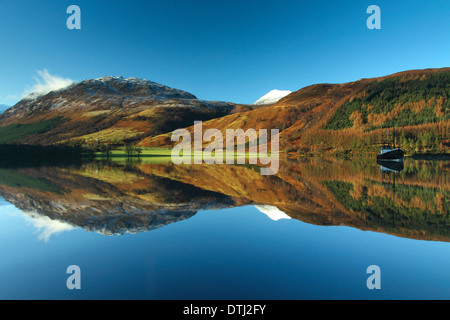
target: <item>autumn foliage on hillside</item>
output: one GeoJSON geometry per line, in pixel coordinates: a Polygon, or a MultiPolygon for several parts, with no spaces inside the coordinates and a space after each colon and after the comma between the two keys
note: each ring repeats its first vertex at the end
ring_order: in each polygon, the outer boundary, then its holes
{"type": "Polygon", "coordinates": [[[419,75],[406,75],[394,77],[372,83],[365,89],[354,97],[350,98],[343,106],[336,111],[323,127],[306,133],[302,138],[302,144],[313,146],[310,150],[317,151],[331,150],[352,152],[364,150],[374,153],[379,145],[387,143],[394,144],[403,148],[410,154],[419,153],[443,153],[448,151],[448,146],[450,119],[450,72],[445,72],[419,75]]]}
{"type": "MultiPolygon", "coordinates": [[[[204,122],[203,131],[211,128],[220,129],[224,137],[227,129],[279,129],[280,150],[295,156],[324,154],[347,155],[378,152],[381,145],[388,143],[401,147],[410,155],[418,153],[450,153],[450,68],[408,71],[380,78],[366,79],[343,84],[319,84],[306,87],[287,96],[274,105],[243,112],[236,113],[204,122]]],[[[177,143],[170,140],[171,132],[163,135],[151,136],[139,142],[140,146],[159,146],[170,147],[177,143]]],[[[193,125],[188,128],[193,133],[193,125]]]]}

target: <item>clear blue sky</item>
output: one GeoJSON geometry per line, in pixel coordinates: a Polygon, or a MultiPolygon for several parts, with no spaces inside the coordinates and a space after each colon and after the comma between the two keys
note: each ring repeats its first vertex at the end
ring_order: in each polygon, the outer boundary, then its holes
{"type": "Polygon", "coordinates": [[[337,83],[384,75],[410,69],[450,66],[450,0],[380,1],[353,1],[179,0],[114,1],[110,0],[0,0],[0,103],[14,104],[26,88],[33,85],[37,70],[47,69],[50,73],[78,81],[109,75],[144,78],[191,92],[201,99],[230,101],[240,103],[252,103],[271,89],[290,90],[294,91],[311,84],[328,82],[337,83]],[[67,7],[75,3],[81,8],[82,30],[66,29],[67,7]],[[376,3],[381,9],[381,30],[370,30],[366,27],[367,7],[376,3]]]}

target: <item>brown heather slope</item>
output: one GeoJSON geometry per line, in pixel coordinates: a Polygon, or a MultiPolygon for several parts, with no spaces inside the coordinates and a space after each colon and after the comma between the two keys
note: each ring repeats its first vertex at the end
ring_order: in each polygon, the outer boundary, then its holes
{"type": "MultiPolygon", "coordinates": [[[[251,128],[256,130],[263,129],[280,129],[280,137],[286,134],[282,131],[291,132],[297,128],[304,129],[312,126],[320,117],[325,115],[336,100],[346,93],[347,89],[339,85],[319,84],[304,88],[289,95],[274,105],[264,106],[257,109],[239,113],[235,113],[230,115],[208,121],[203,122],[202,126],[204,131],[208,129],[216,129],[220,130],[225,138],[227,129],[247,129],[251,128]]],[[[177,142],[170,142],[171,133],[152,137],[148,137],[142,140],[139,144],[141,146],[173,146],[177,142]]],[[[193,126],[186,128],[193,133],[193,126]]]]}
{"type": "MultiPolygon", "coordinates": [[[[333,152],[354,149],[354,140],[360,140],[372,147],[380,144],[386,131],[383,126],[392,127],[391,122],[406,115],[412,119],[411,124],[403,125],[401,130],[410,145],[404,147],[410,151],[416,148],[416,141],[422,139],[419,133],[437,136],[439,140],[437,148],[441,148],[441,152],[448,152],[450,127],[449,108],[450,82],[446,82],[450,77],[450,68],[406,71],[379,78],[366,79],[342,84],[318,84],[306,87],[290,94],[275,104],[248,111],[233,114],[203,122],[203,130],[214,128],[219,129],[225,138],[227,129],[279,129],[280,151],[303,153],[316,152],[333,152]],[[390,101],[403,101],[405,92],[412,96],[407,101],[399,102],[393,111],[371,111],[384,108],[385,100],[376,106],[361,106],[367,114],[361,115],[356,112],[342,119],[353,124],[348,127],[332,130],[323,128],[333,120],[335,113],[349,107],[349,103],[366,98],[371,94],[376,98],[381,97],[390,101]],[[444,83],[438,83],[439,87],[443,87],[444,93],[436,93],[437,97],[423,98],[420,97],[435,92],[435,82],[431,82],[430,78],[444,74],[444,83]],[[417,87],[417,82],[429,81],[426,92],[417,87]],[[421,114],[424,108],[431,108],[435,116],[421,114]],[[390,81],[394,82],[391,88],[385,84],[390,81]],[[370,92],[380,90],[375,96],[370,92]]],[[[150,136],[140,141],[139,146],[160,146],[169,147],[178,143],[170,141],[171,133],[154,136],[150,136]]],[[[193,125],[187,128],[193,133],[193,125]]],[[[418,146],[424,151],[427,146],[418,146]]],[[[370,151],[376,151],[373,147],[370,151]]]]}

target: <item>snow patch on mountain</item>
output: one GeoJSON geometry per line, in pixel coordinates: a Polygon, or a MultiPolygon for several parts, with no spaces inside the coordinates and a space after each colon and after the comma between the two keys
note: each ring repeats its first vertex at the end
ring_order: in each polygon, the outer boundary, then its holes
{"type": "Polygon", "coordinates": [[[89,80],[84,80],[81,84],[85,85],[88,91],[92,94],[100,93],[107,94],[125,95],[129,97],[142,98],[142,97],[161,100],[176,99],[197,99],[195,96],[185,91],[173,88],[148,80],[134,77],[128,78],[124,78],[121,76],[105,76],[100,78],[89,80]]]}
{"type": "Polygon", "coordinates": [[[255,205],[255,208],[266,215],[271,219],[275,221],[277,221],[283,219],[290,219],[292,218],[285,213],[277,208],[277,207],[269,205],[255,205]]]}
{"type": "Polygon", "coordinates": [[[292,91],[284,90],[276,90],[276,89],[271,91],[259,99],[253,104],[256,105],[266,105],[273,104],[277,102],[281,99],[293,92],[292,91]]]}

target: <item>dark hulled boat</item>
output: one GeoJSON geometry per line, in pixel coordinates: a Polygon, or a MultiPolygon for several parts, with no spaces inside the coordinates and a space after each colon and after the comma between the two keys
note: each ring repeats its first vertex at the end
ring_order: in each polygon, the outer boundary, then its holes
{"type": "Polygon", "coordinates": [[[393,131],[393,148],[389,145],[385,145],[381,147],[380,154],[377,155],[377,160],[386,161],[402,161],[406,152],[403,149],[395,147],[395,137],[396,139],[395,132],[395,126],[394,124],[393,131]]]}
{"type": "Polygon", "coordinates": [[[391,147],[387,146],[383,146],[381,149],[380,154],[377,155],[377,160],[390,161],[402,161],[405,153],[403,149],[398,148],[392,149],[391,147]]]}

